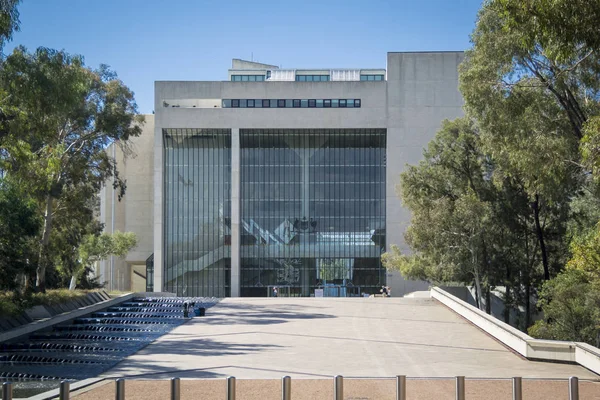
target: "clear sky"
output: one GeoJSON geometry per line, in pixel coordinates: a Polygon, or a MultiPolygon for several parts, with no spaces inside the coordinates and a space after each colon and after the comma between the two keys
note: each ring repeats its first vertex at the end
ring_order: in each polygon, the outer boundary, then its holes
{"type": "Polygon", "coordinates": [[[15,33],[13,41],[4,49],[7,54],[17,45],[24,45],[30,50],[43,46],[83,55],[87,65],[95,68],[102,63],[110,65],[135,93],[140,112],[150,114],[153,110],[153,86],[155,80],[225,80],[233,57],[278,65],[284,68],[385,68],[387,51],[411,51],[464,50],[469,47],[469,35],[473,29],[481,0],[348,0],[344,1],[314,0],[258,0],[252,1],[228,0],[23,0],[19,8],[21,15],[21,32],[15,33]]]}

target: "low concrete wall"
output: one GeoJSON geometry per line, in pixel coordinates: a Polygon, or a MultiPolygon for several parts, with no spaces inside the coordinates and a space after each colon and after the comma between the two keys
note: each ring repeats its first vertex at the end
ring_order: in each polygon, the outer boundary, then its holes
{"type": "Polygon", "coordinates": [[[523,356],[527,356],[527,340],[533,339],[524,333],[506,324],[439,288],[435,287],[431,289],[431,296],[447,306],[454,311],[493,336],[509,347],[513,349],[523,356]]]}
{"type": "Polygon", "coordinates": [[[164,292],[136,292],[133,297],[176,297],[176,293],[164,292]]]}
{"type": "Polygon", "coordinates": [[[512,349],[527,358],[546,361],[577,363],[600,375],[600,349],[585,343],[565,341],[559,341],[535,339],[528,335],[493,317],[445,291],[435,286],[431,291],[431,297],[439,301],[512,349]]]}
{"type": "Polygon", "coordinates": [[[56,324],[63,323],[76,318],[104,309],[104,308],[116,305],[135,297],[135,293],[130,293],[107,300],[103,301],[68,312],[54,316],[54,317],[30,323],[0,334],[0,342],[6,341],[30,334],[35,332],[49,328],[56,324]]]}
{"type": "Polygon", "coordinates": [[[577,363],[584,366],[594,372],[600,374],[600,349],[585,343],[576,342],[575,359],[577,363]]]}

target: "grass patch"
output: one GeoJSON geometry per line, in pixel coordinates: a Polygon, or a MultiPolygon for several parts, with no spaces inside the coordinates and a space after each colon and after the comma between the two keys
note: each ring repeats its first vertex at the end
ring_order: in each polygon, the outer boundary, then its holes
{"type": "Polygon", "coordinates": [[[11,317],[17,316],[24,311],[22,305],[22,300],[17,297],[15,293],[9,292],[0,292],[0,316],[11,317]]]}
{"type": "Polygon", "coordinates": [[[71,291],[67,289],[58,289],[54,290],[47,290],[46,293],[33,293],[30,298],[29,302],[31,306],[42,305],[53,305],[65,303],[78,298],[85,297],[88,291],[75,290],[71,291]]]}
{"type": "Polygon", "coordinates": [[[33,293],[22,296],[14,292],[0,292],[0,317],[13,317],[23,313],[26,309],[40,305],[54,305],[66,303],[75,299],[84,297],[89,293],[96,290],[77,290],[71,291],[67,289],[54,289],[52,290],[47,290],[46,293],[33,293]]]}

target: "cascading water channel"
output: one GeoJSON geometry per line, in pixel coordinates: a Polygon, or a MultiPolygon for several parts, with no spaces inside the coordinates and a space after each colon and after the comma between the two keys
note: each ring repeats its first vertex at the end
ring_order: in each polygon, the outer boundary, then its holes
{"type": "Polygon", "coordinates": [[[94,377],[113,367],[125,357],[134,353],[159,337],[185,322],[183,307],[184,302],[194,302],[197,307],[210,308],[218,302],[218,298],[192,298],[164,297],[162,298],[138,298],[74,320],[68,324],[55,325],[51,331],[38,332],[16,342],[0,343],[0,382],[14,382],[14,397],[26,397],[58,387],[60,381],[65,380],[75,381],[94,377]]]}

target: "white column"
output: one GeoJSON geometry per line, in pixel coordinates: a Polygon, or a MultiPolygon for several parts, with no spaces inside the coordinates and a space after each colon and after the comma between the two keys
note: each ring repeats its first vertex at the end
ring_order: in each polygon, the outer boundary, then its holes
{"type": "Polygon", "coordinates": [[[231,222],[231,297],[240,297],[240,266],[241,262],[240,253],[240,247],[241,243],[240,230],[241,215],[240,211],[240,136],[238,127],[231,130],[231,222]]]}

